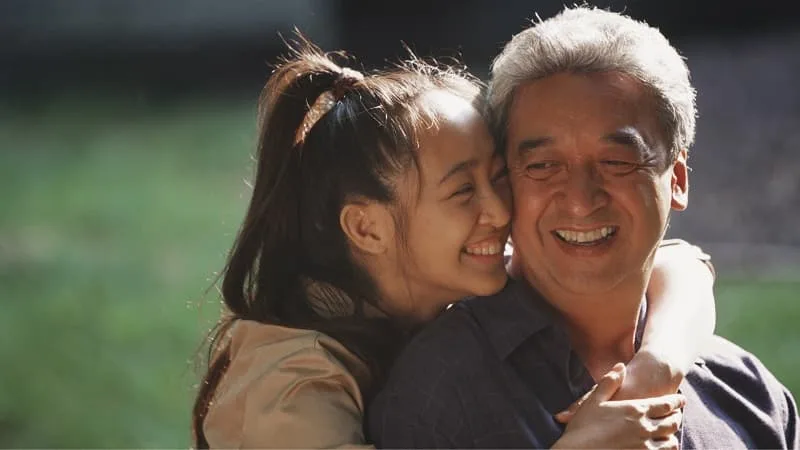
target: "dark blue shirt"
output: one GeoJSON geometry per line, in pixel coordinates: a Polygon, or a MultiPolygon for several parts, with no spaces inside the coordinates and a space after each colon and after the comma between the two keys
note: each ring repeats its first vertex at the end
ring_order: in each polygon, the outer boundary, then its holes
{"type": "MultiPolygon", "coordinates": [[[[548,448],[562,435],[564,427],[552,417],[590,389],[594,382],[572,347],[554,309],[534,291],[522,283],[510,281],[504,290],[494,296],[469,299],[455,305],[417,335],[398,358],[386,384],[367,409],[367,430],[370,438],[379,448],[548,448]]],[[[697,362],[680,388],[687,399],[680,436],[682,448],[798,448],[797,411],[792,396],[755,357],[722,338],[715,337],[714,345],[697,362]]]]}

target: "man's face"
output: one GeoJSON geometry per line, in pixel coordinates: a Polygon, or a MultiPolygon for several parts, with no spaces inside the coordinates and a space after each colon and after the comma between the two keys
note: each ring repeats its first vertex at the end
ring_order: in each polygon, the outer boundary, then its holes
{"type": "Polygon", "coordinates": [[[639,82],[617,72],[585,74],[558,74],[525,84],[517,89],[509,114],[508,136],[506,149],[513,193],[512,239],[515,247],[515,263],[529,281],[545,292],[567,292],[580,295],[606,293],[626,282],[642,282],[648,278],[654,252],[665,230],[670,208],[683,209],[686,205],[687,178],[684,151],[671,163],[665,133],[659,125],[655,100],[639,82]]]}

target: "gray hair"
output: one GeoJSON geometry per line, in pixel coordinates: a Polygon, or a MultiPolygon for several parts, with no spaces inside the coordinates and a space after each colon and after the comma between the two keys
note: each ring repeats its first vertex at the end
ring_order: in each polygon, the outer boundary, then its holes
{"type": "Polygon", "coordinates": [[[694,140],[696,115],[695,91],[690,82],[689,71],[684,60],[658,29],[623,15],[595,8],[580,6],[567,8],[558,15],[538,23],[514,36],[493,62],[487,100],[488,116],[495,135],[504,146],[509,110],[516,88],[525,83],[559,73],[620,72],[640,81],[654,94],[659,110],[659,119],[670,143],[670,155],[673,159],[680,149],[689,149],[694,140]]]}

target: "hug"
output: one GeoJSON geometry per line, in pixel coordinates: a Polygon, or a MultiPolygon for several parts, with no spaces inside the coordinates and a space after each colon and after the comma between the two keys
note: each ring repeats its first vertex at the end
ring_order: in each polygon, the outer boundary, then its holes
{"type": "Polygon", "coordinates": [[[707,254],[682,240],[664,240],[672,212],[687,209],[689,196],[688,156],[695,136],[695,93],[685,61],[658,30],[620,14],[587,7],[572,7],[517,34],[494,61],[488,87],[461,70],[412,58],[393,69],[362,74],[339,63],[340,59],[302,40],[271,75],[260,98],[257,167],[250,204],[223,273],[221,291],[226,310],[211,342],[210,363],[193,410],[194,445],[200,448],[268,447],[509,448],[800,448],[795,399],[754,356],[714,334],[714,273],[707,254]]]}

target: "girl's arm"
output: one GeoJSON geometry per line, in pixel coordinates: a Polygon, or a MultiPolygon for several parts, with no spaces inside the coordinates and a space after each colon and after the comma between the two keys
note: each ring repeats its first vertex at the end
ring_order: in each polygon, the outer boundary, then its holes
{"type": "Polygon", "coordinates": [[[692,367],[707,341],[713,334],[716,320],[715,303],[713,289],[715,274],[708,255],[699,248],[679,239],[664,240],[657,251],[655,264],[647,290],[648,312],[640,349],[628,365],[625,380],[613,399],[617,400],[658,396],[677,392],[680,383],[692,367]]]}

